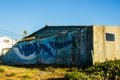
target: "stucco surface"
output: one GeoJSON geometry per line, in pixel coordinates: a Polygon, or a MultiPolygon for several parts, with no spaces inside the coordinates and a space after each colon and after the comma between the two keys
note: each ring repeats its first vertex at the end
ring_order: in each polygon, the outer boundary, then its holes
{"type": "Polygon", "coordinates": [[[94,49],[93,47],[94,53],[94,62],[102,62],[106,60],[111,60],[120,59],[120,27],[116,26],[94,26],[93,29],[93,37],[94,35],[93,39],[93,43],[94,49]],[[107,32],[109,34],[115,35],[114,36],[115,39],[112,41],[106,39],[107,35],[106,37],[107,32]]]}

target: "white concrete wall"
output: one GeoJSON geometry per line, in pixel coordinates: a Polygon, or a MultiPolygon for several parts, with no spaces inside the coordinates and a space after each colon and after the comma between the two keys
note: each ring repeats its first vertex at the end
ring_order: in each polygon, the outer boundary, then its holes
{"type": "Polygon", "coordinates": [[[111,60],[120,59],[120,26],[101,26],[95,25],[93,28],[93,43],[94,49],[93,47],[94,51],[94,62],[104,62],[106,60],[111,60]],[[106,40],[106,33],[109,33],[114,35],[115,39],[116,40],[112,41],[106,40]]]}
{"type": "MultiPolygon", "coordinates": [[[[7,51],[4,50],[4,52],[2,51],[4,48],[11,48],[16,42],[16,41],[7,37],[0,37],[0,55],[3,54],[5,54],[3,53],[7,51]]],[[[9,49],[5,49],[7,50],[9,49]]]]}

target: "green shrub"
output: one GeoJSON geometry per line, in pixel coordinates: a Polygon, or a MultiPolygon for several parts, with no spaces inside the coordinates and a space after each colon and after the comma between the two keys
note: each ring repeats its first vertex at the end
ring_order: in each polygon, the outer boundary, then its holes
{"type": "Polygon", "coordinates": [[[71,72],[78,72],[79,71],[77,67],[71,67],[71,69],[70,67],[68,71],[71,72]]]}
{"type": "Polygon", "coordinates": [[[11,77],[16,75],[16,73],[12,72],[14,73],[6,74],[7,77],[11,77]]]}
{"type": "Polygon", "coordinates": [[[115,61],[107,61],[103,63],[97,63],[94,66],[89,67],[89,68],[85,69],[85,71],[83,71],[89,74],[91,73],[91,74],[100,75],[101,77],[104,77],[105,79],[116,79],[116,78],[119,78],[118,76],[120,76],[120,61],[115,60],[115,61]],[[117,77],[116,77],[117,76],[117,77]]]}
{"type": "Polygon", "coordinates": [[[83,79],[87,79],[87,75],[83,73],[79,72],[72,72],[72,73],[67,75],[62,79],[67,80],[76,80],[83,79]]]}
{"type": "Polygon", "coordinates": [[[31,77],[28,75],[24,75],[24,76],[21,77],[24,78],[30,79],[31,77]]]}
{"type": "Polygon", "coordinates": [[[2,73],[6,71],[2,68],[0,68],[0,73],[2,73]]]}
{"type": "Polygon", "coordinates": [[[103,76],[99,75],[91,74],[90,76],[89,74],[88,80],[105,80],[103,76]]]}
{"type": "Polygon", "coordinates": [[[16,73],[12,72],[14,73],[9,74],[12,76],[16,76],[16,73]]]}
{"type": "Polygon", "coordinates": [[[90,80],[120,80],[120,60],[117,60],[113,61],[106,61],[103,63],[94,63],[96,64],[92,66],[87,68],[81,68],[82,70],[79,69],[78,71],[76,67],[74,67],[69,69],[68,71],[71,72],[72,72],[72,73],[65,76],[64,79],[65,80],[72,80],[76,79],[74,80],[82,79],[83,80],[83,79],[87,80],[85,79],[90,80]],[[78,72],[79,71],[81,72],[78,72]]]}

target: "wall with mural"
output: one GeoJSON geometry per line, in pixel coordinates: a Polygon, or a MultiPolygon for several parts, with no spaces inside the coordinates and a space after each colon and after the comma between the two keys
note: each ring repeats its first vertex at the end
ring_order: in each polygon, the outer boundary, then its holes
{"type": "Polygon", "coordinates": [[[83,65],[91,65],[93,61],[92,60],[92,52],[93,48],[92,35],[92,27],[86,27],[79,30],[75,30],[70,32],[65,33],[57,34],[56,35],[43,38],[38,38],[34,40],[30,41],[23,41],[14,45],[12,49],[11,48],[3,58],[3,60],[4,64],[11,65],[29,64],[50,64],[67,65],[76,65],[74,66],[83,65]]]}

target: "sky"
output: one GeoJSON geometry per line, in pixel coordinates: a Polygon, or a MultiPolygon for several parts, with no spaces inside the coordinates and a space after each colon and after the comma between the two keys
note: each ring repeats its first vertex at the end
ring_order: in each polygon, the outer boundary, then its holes
{"type": "Polygon", "coordinates": [[[21,38],[24,30],[27,30],[28,34],[28,35],[44,27],[46,24],[51,25],[95,25],[93,24],[100,25],[107,25],[120,26],[120,0],[0,0],[0,36],[7,36],[13,38],[21,38]]]}

